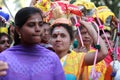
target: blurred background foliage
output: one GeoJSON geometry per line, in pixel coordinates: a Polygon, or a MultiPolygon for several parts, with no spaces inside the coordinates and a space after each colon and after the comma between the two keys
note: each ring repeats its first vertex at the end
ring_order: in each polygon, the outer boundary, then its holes
{"type": "Polygon", "coordinates": [[[120,0],[90,0],[95,3],[96,7],[103,5],[109,6],[108,7],[110,10],[111,8],[112,13],[113,11],[117,18],[118,17],[120,16],[120,0]]]}

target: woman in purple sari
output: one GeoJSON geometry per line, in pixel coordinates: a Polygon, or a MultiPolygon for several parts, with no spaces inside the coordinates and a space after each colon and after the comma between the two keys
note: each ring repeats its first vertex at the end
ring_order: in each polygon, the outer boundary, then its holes
{"type": "Polygon", "coordinates": [[[17,13],[15,17],[15,26],[16,24],[15,33],[15,40],[14,38],[15,43],[14,46],[4,51],[0,54],[0,60],[4,61],[8,63],[9,68],[7,71],[7,75],[3,76],[0,76],[0,80],[65,80],[65,78],[63,70],[58,57],[55,53],[39,45],[40,39],[41,41],[42,28],[43,22],[42,11],[36,8],[30,7],[26,7],[21,9],[17,12],[17,13]]]}

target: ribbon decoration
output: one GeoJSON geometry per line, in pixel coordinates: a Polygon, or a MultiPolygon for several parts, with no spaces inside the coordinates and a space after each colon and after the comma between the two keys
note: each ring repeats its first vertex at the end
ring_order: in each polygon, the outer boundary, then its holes
{"type": "Polygon", "coordinates": [[[82,46],[83,48],[84,46],[84,45],[81,33],[79,27],[80,27],[80,23],[78,21],[76,16],[74,14],[75,24],[75,25],[77,28],[80,39],[82,46]]]}
{"type": "MultiPolygon", "coordinates": [[[[95,55],[93,67],[92,66],[90,78],[92,80],[93,79],[94,80],[98,80],[99,76],[100,78],[100,73],[98,72],[96,72],[95,67],[96,62],[98,53],[98,49],[97,48],[95,53],[97,53],[95,55]]],[[[94,22],[94,18],[90,17],[88,17],[87,21],[90,22],[91,22],[95,25],[98,32],[97,37],[98,35],[97,45],[99,45],[99,41],[100,43],[99,38],[99,33],[100,35],[99,26],[94,22]]],[[[103,28],[102,26],[101,28],[103,28]]]]}
{"type": "MultiPolygon", "coordinates": [[[[97,19],[99,25],[98,27],[99,27],[99,29],[101,29],[104,35],[111,52],[114,51],[112,50],[111,46],[107,38],[106,34],[105,35],[104,26],[101,23],[98,17],[97,12],[95,11],[96,19],[97,19]]],[[[93,66],[93,69],[91,70],[92,71],[91,73],[93,74],[91,74],[91,77],[93,80],[96,80],[98,76],[98,74],[96,74],[96,72],[95,72],[95,64],[96,64],[97,54],[98,53],[98,50],[96,50],[96,55],[95,55],[95,59],[94,59],[94,66],[93,66]]],[[[99,43],[99,38],[98,38],[98,43],[99,43]]],[[[98,31],[100,31],[98,30],[98,31]]],[[[98,32],[99,33],[99,32],[98,32]]]]}
{"type": "Polygon", "coordinates": [[[107,42],[109,48],[111,52],[113,51],[109,42],[104,30],[104,26],[102,24],[99,19],[96,11],[95,10],[95,14],[99,25],[99,27],[102,31],[104,35],[107,42]]]}
{"type": "MultiPolygon", "coordinates": [[[[92,20],[94,19],[88,19],[88,21],[93,23],[96,27],[98,32],[98,36],[97,45],[99,45],[99,32],[100,34],[99,30],[100,28],[103,32],[103,33],[105,36],[107,42],[112,53],[112,49],[108,40],[104,31],[104,27],[101,23],[98,17],[96,12],[95,11],[96,18],[99,24],[99,26],[92,20]]],[[[98,74],[95,70],[96,59],[97,61],[98,50],[96,50],[96,55],[95,55],[93,67],[91,71],[90,79],[97,80],[98,80],[99,76],[99,72],[98,74]]]]}

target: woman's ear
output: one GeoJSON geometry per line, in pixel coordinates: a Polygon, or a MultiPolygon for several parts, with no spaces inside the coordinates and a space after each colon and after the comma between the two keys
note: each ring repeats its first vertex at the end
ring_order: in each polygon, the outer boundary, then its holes
{"type": "Polygon", "coordinates": [[[74,41],[73,39],[70,43],[70,45],[72,45],[74,41]]]}
{"type": "Polygon", "coordinates": [[[17,34],[22,34],[20,32],[20,28],[16,27],[15,28],[15,32],[16,30],[17,34]]]}

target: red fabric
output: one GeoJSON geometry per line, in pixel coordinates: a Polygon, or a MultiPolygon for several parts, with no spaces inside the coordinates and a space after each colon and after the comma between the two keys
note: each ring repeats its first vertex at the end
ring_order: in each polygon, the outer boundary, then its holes
{"type": "Polygon", "coordinates": [[[112,75],[112,66],[110,65],[108,65],[105,75],[105,79],[103,80],[112,80],[111,73],[112,75]]]}
{"type": "Polygon", "coordinates": [[[106,62],[107,66],[111,63],[109,62],[112,62],[111,52],[109,48],[108,53],[109,54],[105,57],[104,61],[106,62]]]}
{"type": "MultiPolygon", "coordinates": [[[[109,48],[108,50],[108,54],[105,59],[104,59],[107,65],[107,67],[110,63],[111,62],[112,62],[111,52],[109,48]]],[[[120,60],[120,47],[118,47],[118,51],[117,56],[118,56],[118,60],[120,60]]]]}
{"type": "Polygon", "coordinates": [[[120,47],[118,47],[118,60],[120,60],[120,47]]]}
{"type": "Polygon", "coordinates": [[[52,2],[52,4],[56,4],[57,3],[61,8],[64,13],[69,13],[74,14],[78,16],[82,16],[82,12],[80,11],[78,7],[72,4],[65,3],[64,1],[54,1],[56,2],[52,2]]]}

